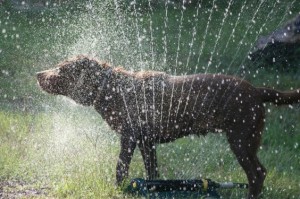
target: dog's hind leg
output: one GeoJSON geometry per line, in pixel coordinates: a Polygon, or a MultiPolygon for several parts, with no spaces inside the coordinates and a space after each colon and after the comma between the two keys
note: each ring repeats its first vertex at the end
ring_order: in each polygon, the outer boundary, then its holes
{"type": "Polygon", "coordinates": [[[238,132],[232,132],[231,134],[227,134],[230,146],[236,157],[240,165],[241,165],[247,176],[248,181],[249,185],[248,199],[257,199],[261,193],[263,187],[263,183],[266,176],[266,170],[263,165],[259,161],[257,156],[257,152],[260,144],[261,135],[261,131],[252,131],[246,128],[243,134],[233,135],[233,133],[240,133],[238,132]]]}
{"type": "Polygon", "coordinates": [[[147,140],[139,142],[138,146],[139,146],[144,163],[147,174],[147,179],[154,179],[159,177],[157,162],[156,150],[155,146],[156,147],[153,143],[148,141],[149,140],[147,140]]]}
{"type": "Polygon", "coordinates": [[[248,199],[257,199],[260,194],[262,190],[264,180],[266,176],[266,170],[263,166],[259,161],[256,155],[250,153],[245,150],[245,149],[234,146],[231,147],[237,158],[239,163],[242,167],[246,173],[248,179],[249,187],[248,199]]]}

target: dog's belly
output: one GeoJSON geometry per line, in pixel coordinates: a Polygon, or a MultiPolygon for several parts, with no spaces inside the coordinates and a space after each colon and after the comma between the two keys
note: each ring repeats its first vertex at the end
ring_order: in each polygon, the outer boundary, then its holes
{"type": "Polygon", "coordinates": [[[218,133],[223,132],[222,125],[225,122],[217,117],[213,117],[215,116],[209,114],[202,117],[199,117],[195,118],[188,116],[178,117],[177,120],[168,120],[157,123],[157,125],[153,126],[152,127],[151,133],[155,135],[155,139],[160,142],[170,142],[183,137],[191,135],[205,135],[209,132],[216,132],[218,133]]]}

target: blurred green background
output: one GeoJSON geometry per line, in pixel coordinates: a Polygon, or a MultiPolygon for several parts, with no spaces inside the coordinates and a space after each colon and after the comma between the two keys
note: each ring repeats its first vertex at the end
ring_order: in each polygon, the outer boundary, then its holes
{"type": "MultiPolygon", "coordinates": [[[[251,61],[247,56],[255,47],[256,41],[262,36],[269,34],[300,13],[300,3],[296,1],[277,1],[273,0],[257,1],[218,0],[184,2],[180,1],[124,1],[114,0],[68,1],[58,0],[54,1],[33,0],[29,1],[3,0],[0,3],[0,188],[0,196],[6,197],[37,198],[119,198],[130,197],[114,187],[115,166],[119,148],[118,136],[107,126],[93,109],[76,105],[72,101],[60,96],[56,97],[46,94],[39,89],[36,83],[35,73],[52,67],[64,59],[80,54],[84,54],[108,61],[116,66],[121,65],[130,70],[161,70],[170,74],[219,73],[239,76],[258,86],[266,86],[284,90],[300,88],[300,61],[293,58],[293,69],[283,69],[282,63],[272,64],[251,61]]],[[[259,157],[269,172],[265,183],[264,198],[300,198],[300,158],[299,154],[300,130],[299,105],[278,107],[266,104],[266,125],[259,157]]],[[[206,137],[188,137],[169,144],[158,146],[159,169],[163,178],[195,178],[206,177],[218,181],[235,181],[246,182],[245,176],[230,150],[225,138],[220,135],[210,135],[206,137]]],[[[145,177],[141,158],[137,150],[130,171],[130,177],[145,177]]],[[[232,190],[223,192],[224,198],[245,198],[246,191],[232,190]]]]}

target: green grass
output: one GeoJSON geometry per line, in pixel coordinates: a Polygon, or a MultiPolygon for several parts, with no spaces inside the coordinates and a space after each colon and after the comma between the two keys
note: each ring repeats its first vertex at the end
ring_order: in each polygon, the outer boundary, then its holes
{"type": "MultiPolygon", "coordinates": [[[[57,105],[53,104],[53,109],[48,113],[29,114],[11,113],[1,112],[1,126],[5,127],[1,135],[5,144],[1,146],[1,169],[1,180],[16,179],[21,179],[33,184],[35,189],[39,187],[48,187],[50,196],[60,198],[81,198],[85,197],[92,198],[124,198],[124,193],[119,189],[115,189],[114,184],[115,167],[118,151],[118,138],[98,118],[97,112],[81,107],[63,107],[67,104],[57,105]]],[[[247,182],[244,173],[231,152],[224,136],[216,135],[210,135],[206,137],[185,138],[169,144],[160,145],[158,149],[159,167],[163,179],[187,178],[210,178],[220,182],[224,181],[247,182]]],[[[269,171],[265,184],[264,194],[266,198],[297,198],[299,191],[299,148],[296,144],[299,139],[299,124],[293,122],[289,125],[295,125],[293,132],[283,132],[288,129],[287,125],[280,125],[276,117],[286,113],[292,121],[296,121],[300,117],[292,111],[272,109],[267,124],[262,146],[259,155],[263,163],[269,171]]],[[[145,176],[140,153],[137,151],[131,165],[130,178],[145,176]]],[[[242,198],[247,191],[220,191],[225,198],[242,198]]]]}
{"type": "MultiPolygon", "coordinates": [[[[8,13],[4,7],[0,7],[0,164],[0,182],[17,181],[25,182],[24,186],[13,188],[12,192],[17,192],[28,187],[39,190],[45,187],[48,194],[41,194],[31,197],[44,198],[132,198],[121,190],[114,187],[115,171],[119,148],[119,139],[100,118],[93,109],[75,105],[64,98],[49,96],[41,92],[36,83],[35,72],[49,68],[67,57],[83,53],[107,60],[116,65],[122,65],[128,69],[148,69],[163,70],[173,74],[201,72],[213,72],[239,75],[259,86],[269,86],[281,89],[300,88],[300,71],[280,73],[275,70],[259,68],[246,58],[258,36],[268,34],[292,16],[286,11],[290,3],[279,3],[274,6],[274,1],[266,1],[258,11],[258,4],[245,3],[245,9],[238,22],[236,20],[244,1],[235,2],[230,10],[232,14],[227,17],[217,43],[216,36],[219,32],[227,3],[217,2],[217,7],[213,11],[206,35],[204,35],[213,2],[204,3],[199,11],[196,21],[197,5],[192,4],[183,12],[178,4],[168,6],[167,19],[165,6],[157,2],[149,9],[147,0],[136,5],[137,13],[131,4],[121,4],[117,11],[112,1],[93,1],[95,8],[89,9],[82,4],[41,11],[27,12],[19,12],[10,8],[8,13]],[[236,23],[234,39],[230,36],[236,23]],[[212,64],[208,67],[209,58],[212,57],[212,64]],[[256,11],[255,23],[251,21],[256,11]],[[198,62],[200,50],[202,53],[198,62]],[[138,35],[143,39],[139,40],[138,35]]],[[[271,106],[267,105],[266,125],[259,157],[269,172],[265,182],[264,198],[299,198],[300,192],[300,159],[299,155],[300,125],[299,105],[292,108],[271,106]]],[[[188,178],[210,178],[217,181],[246,182],[246,177],[229,148],[225,136],[209,135],[205,137],[185,138],[172,143],[160,145],[158,151],[159,170],[163,179],[188,178]]],[[[139,151],[137,151],[131,165],[129,178],[146,177],[139,151]]],[[[222,192],[224,198],[245,198],[246,190],[227,190],[222,192]]],[[[292,13],[299,12],[299,3],[295,2],[290,8],[292,13]]]]}
{"type": "MultiPolygon", "coordinates": [[[[50,196],[61,198],[109,198],[113,197],[120,198],[124,197],[122,190],[115,189],[114,182],[115,165],[118,149],[118,137],[109,138],[114,135],[107,127],[99,121],[97,114],[93,111],[81,107],[65,108],[59,107],[53,110],[63,109],[57,114],[49,114],[41,113],[34,115],[5,113],[1,114],[1,126],[5,127],[1,135],[5,144],[1,144],[1,180],[21,179],[34,184],[35,189],[42,185],[50,188],[50,196]],[[100,128],[101,138],[96,142],[98,135],[94,132],[100,128]],[[84,117],[81,112],[85,112],[84,117]]],[[[166,179],[183,178],[210,178],[217,181],[227,181],[246,182],[245,176],[231,152],[224,136],[216,135],[210,135],[206,137],[187,138],[179,140],[174,143],[161,145],[158,149],[159,167],[161,177],[166,179]]],[[[264,193],[266,198],[297,198],[299,191],[299,148],[296,144],[299,139],[299,131],[298,124],[292,123],[296,129],[288,136],[284,131],[287,127],[283,125],[278,125],[278,118],[269,118],[267,125],[268,129],[265,133],[262,146],[259,155],[269,172],[266,180],[264,193]]],[[[130,178],[145,176],[140,155],[137,151],[131,165],[130,178]]],[[[232,190],[234,191],[221,191],[224,197],[237,198],[243,197],[246,191],[232,190]]],[[[297,114],[281,110],[280,114],[287,114],[293,117],[299,117],[297,114]]]]}

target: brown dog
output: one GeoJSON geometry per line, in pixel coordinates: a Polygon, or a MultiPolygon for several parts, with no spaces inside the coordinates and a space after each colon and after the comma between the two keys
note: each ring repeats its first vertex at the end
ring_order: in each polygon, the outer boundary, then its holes
{"type": "Polygon", "coordinates": [[[121,68],[113,68],[107,64],[83,56],[79,56],[74,59],[60,63],[56,69],[41,72],[37,74],[38,81],[42,89],[52,94],[68,96],[80,104],[94,107],[111,127],[121,135],[121,149],[117,166],[116,181],[119,185],[128,174],[129,165],[137,144],[142,154],[148,178],[152,179],[158,177],[156,153],[156,144],[173,141],[177,139],[191,134],[204,135],[210,132],[224,132],[238,161],[246,173],[249,183],[249,193],[248,198],[257,198],[261,192],[266,174],[266,170],[259,161],[256,154],[259,146],[264,125],[265,110],[263,104],[265,102],[271,102],[278,105],[300,103],[300,89],[294,91],[282,92],[267,88],[257,88],[245,81],[231,76],[207,74],[199,74],[183,76],[171,76],[161,72],[152,71],[136,72],[129,72],[121,68]]]}

